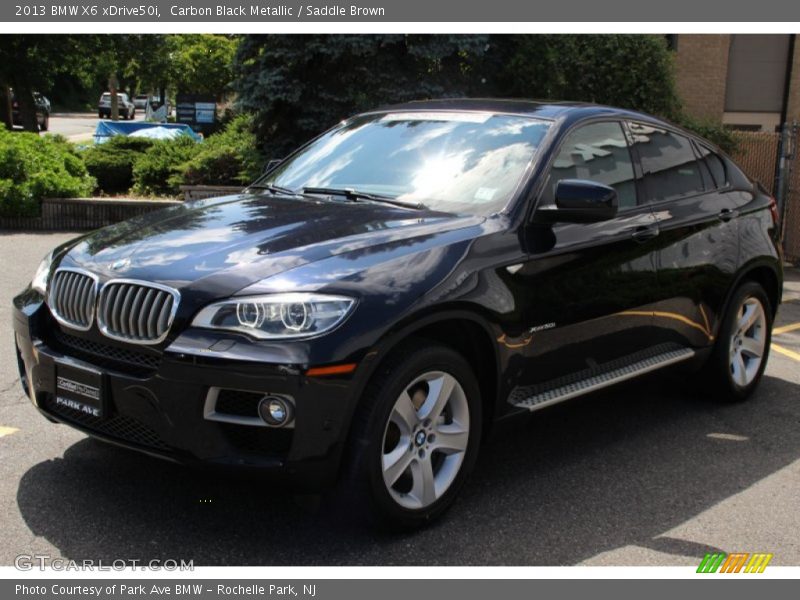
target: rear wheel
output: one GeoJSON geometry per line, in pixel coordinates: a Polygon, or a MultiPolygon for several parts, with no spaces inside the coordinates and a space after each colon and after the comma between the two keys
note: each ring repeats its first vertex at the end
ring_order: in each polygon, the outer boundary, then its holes
{"type": "Polygon", "coordinates": [[[448,347],[420,342],[394,352],[365,390],[361,411],[356,415],[353,426],[350,476],[345,479],[343,492],[365,508],[367,515],[382,523],[405,529],[418,527],[440,516],[454,501],[477,457],[481,426],[481,406],[479,388],[471,368],[462,356],[448,347]]]}
{"type": "Polygon", "coordinates": [[[733,295],[721,326],[718,338],[706,369],[707,382],[713,395],[720,400],[729,402],[742,401],[749,397],[760,381],[768,359],[772,327],[772,312],[769,300],[763,288],[755,282],[745,282],[733,295]]]}

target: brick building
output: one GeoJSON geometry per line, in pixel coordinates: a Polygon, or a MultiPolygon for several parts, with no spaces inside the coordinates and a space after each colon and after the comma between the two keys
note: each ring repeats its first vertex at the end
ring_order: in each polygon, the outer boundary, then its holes
{"type": "Polygon", "coordinates": [[[795,35],[751,35],[710,35],[681,34],[668,37],[676,55],[676,78],[678,90],[685,110],[692,116],[720,121],[734,128],[755,131],[773,131],[782,122],[795,120],[800,121],[800,43],[795,43],[795,35]]]}

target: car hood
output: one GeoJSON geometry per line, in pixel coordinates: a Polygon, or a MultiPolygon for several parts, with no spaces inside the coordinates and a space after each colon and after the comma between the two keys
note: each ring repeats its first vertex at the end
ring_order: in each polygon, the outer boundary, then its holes
{"type": "Polygon", "coordinates": [[[398,244],[413,252],[414,245],[454,230],[481,223],[484,218],[459,216],[439,212],[410,210],[377,203],[303,199],[260,193],[196,201],[158,211],[99,230],[79,240],[61,260],[61,265],[85,268],[104,278],[140,279],[165,284],[180,290],[193,289],[211,297],[225,297],[263,279],[305,264],[348,253],[353,256],[354,264],[372,248],[398,244]]]}

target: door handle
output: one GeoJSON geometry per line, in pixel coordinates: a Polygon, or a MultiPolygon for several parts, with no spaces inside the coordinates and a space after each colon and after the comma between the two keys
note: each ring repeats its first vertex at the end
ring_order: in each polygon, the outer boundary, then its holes
{"type": "Polygon", "coordinates": [[[726,208],[722,209],[718,215],[718,219],[724,222],[727,222],[738,216],[738,210],[726,208]]]}
{"type": "Polygon", "coordinates": [[[654,238],[658,236],[660,232],[658,225],[645,225],[637,227],[632,231],[631,236],[635,241],[643,242],[654,238]]]}

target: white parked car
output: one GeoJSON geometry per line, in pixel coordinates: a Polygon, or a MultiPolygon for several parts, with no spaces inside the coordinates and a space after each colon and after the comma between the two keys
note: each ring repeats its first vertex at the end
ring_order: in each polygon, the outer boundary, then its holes
{"type": "Polygon", "coordinates": [[[146,94],[139,94],[134,97],[133,103],[136,109],[145,110],[149,101],[150,97],[146,94]]]}
{"type": "MultiPolygon", "coordinates": [[[[118,110],[120,118],[125,118],[130,120],[134,119],[136,111],[136,106],[130,100],[127,94],[123,93],[117,93],[118,103],[118,110]]],[[[98,103],[98,118],[111,118],[111,93],[107,92],[102,94],[98,103]]]]}

